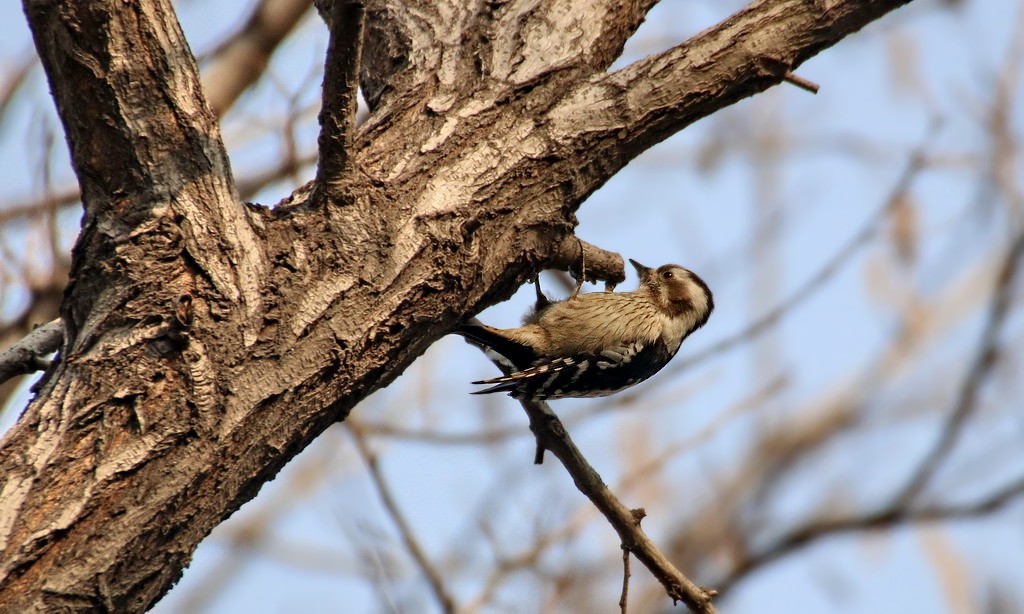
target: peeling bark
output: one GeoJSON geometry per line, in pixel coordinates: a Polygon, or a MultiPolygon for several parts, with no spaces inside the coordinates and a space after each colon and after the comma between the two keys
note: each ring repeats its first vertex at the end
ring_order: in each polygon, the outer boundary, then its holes
{"type": "Polygon", "coordinates": [[[0,611],[145,610],[172,586],[198,543],[329,425],[345,418],[359,400],[389,383],[456,322],[500,300],[562,253],[581,202],[640,152],[716,109],[774,85],[799,63],[904,2],[762,1],[674,49],[610,74],[605,72],[654,2],[401,2],[390,0],[367,2],[361,81],[374,112],[352,139],[347,163],[353,169],[343,188],[313,202],[309,184],[272,209],[239,202],[215,117],[204,99],[194,61],[167,0],[24,1],[26,10],[68,138],[86,209],[62,309],[67,342],[21,420],[4,438],[0,455],[0,611]]]}

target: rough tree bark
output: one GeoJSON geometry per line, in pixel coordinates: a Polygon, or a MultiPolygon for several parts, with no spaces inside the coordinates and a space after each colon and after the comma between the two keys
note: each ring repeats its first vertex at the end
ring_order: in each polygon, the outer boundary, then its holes
{"type": "MultiPolygon", "coordinates": [[[[561,253],[575,226],[574,212],[587,197],[640,152],[700,118],[779,82],[787,71],[907,0],[762,0],[681,45],[612,73],[606,71],[655,1],[577,0],[494,2],[366,0],[360,83],[373,112],[365,125],[325,148],[344,157],[329,189],[305,186],[273,209],[239,202],[215,118],[203,96],[195,63],[168,0],[23,0],[66,134],[86,208],[61,311],[66,336],[60,355],[0,451],[0,611],[145,610],[174,584],[199,541],[329,425],[345,418],[356,402],[390,382],[456,322],[504,298],[561,253]]],[[[358,24],[335,23],[339,49],[357,48],[343,33],[359,32],[358,24]]],[[[347,2],[338,14],[362,14],[362,3],[347,2]]]]}

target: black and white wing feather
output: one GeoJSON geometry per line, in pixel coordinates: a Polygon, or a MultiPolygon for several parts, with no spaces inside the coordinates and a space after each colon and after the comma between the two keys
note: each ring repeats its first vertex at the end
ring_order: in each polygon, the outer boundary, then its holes
{"type": "Polygon", "coordinates": [[[643,381],[659,370],[671,359],[673,354],[661,340],[646,344],[637,342],[622,346],[610,347],[597,354],[578,354],[539,362],[530,367],[512,373],[506,376],[473,382],[475,384],[494,384],[473,394],[508,392],[514,397],[538,400],[572,397],[595,397],[606,396],[643,381]]]}

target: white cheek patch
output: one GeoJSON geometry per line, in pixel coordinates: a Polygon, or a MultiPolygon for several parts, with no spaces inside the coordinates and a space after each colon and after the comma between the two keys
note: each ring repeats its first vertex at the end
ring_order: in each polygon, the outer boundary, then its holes
{"type": "Polygon", "coordinates": [[[688,297],[696,312],[700,314],[706,314],[709,309],[709,301],[708,296],[704,288],[699,284],[691,279],[688,279],[688,297]]]}
{"type": "Polygon", "coordinates": [[[689,313],[685,317],[677,318],[672,318],[667,316],[663,316],[662,321],[662,338],[670,353],[675,353],[678,349],[685,335],[690,332],[697,322],[695,314],[689,313]]]}
{"type": "Polygon", "coordinates": [[[691,292],[691,301],[694,307],[697,312],[703,314],[707,312],[709,306],[708,305],[707,295],[702,290],[698,289],[695,291],[691,292]]]}

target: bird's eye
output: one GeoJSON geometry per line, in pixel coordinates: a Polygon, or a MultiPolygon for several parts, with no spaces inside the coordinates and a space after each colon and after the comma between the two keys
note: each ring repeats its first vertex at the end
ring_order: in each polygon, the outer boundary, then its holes
{"type": "Polygon", "coordinates": [[[663,279],[670,279],[674,277],[674,273],[670,270],[668,271],[664,271],[662,274],[663,279]]]}

